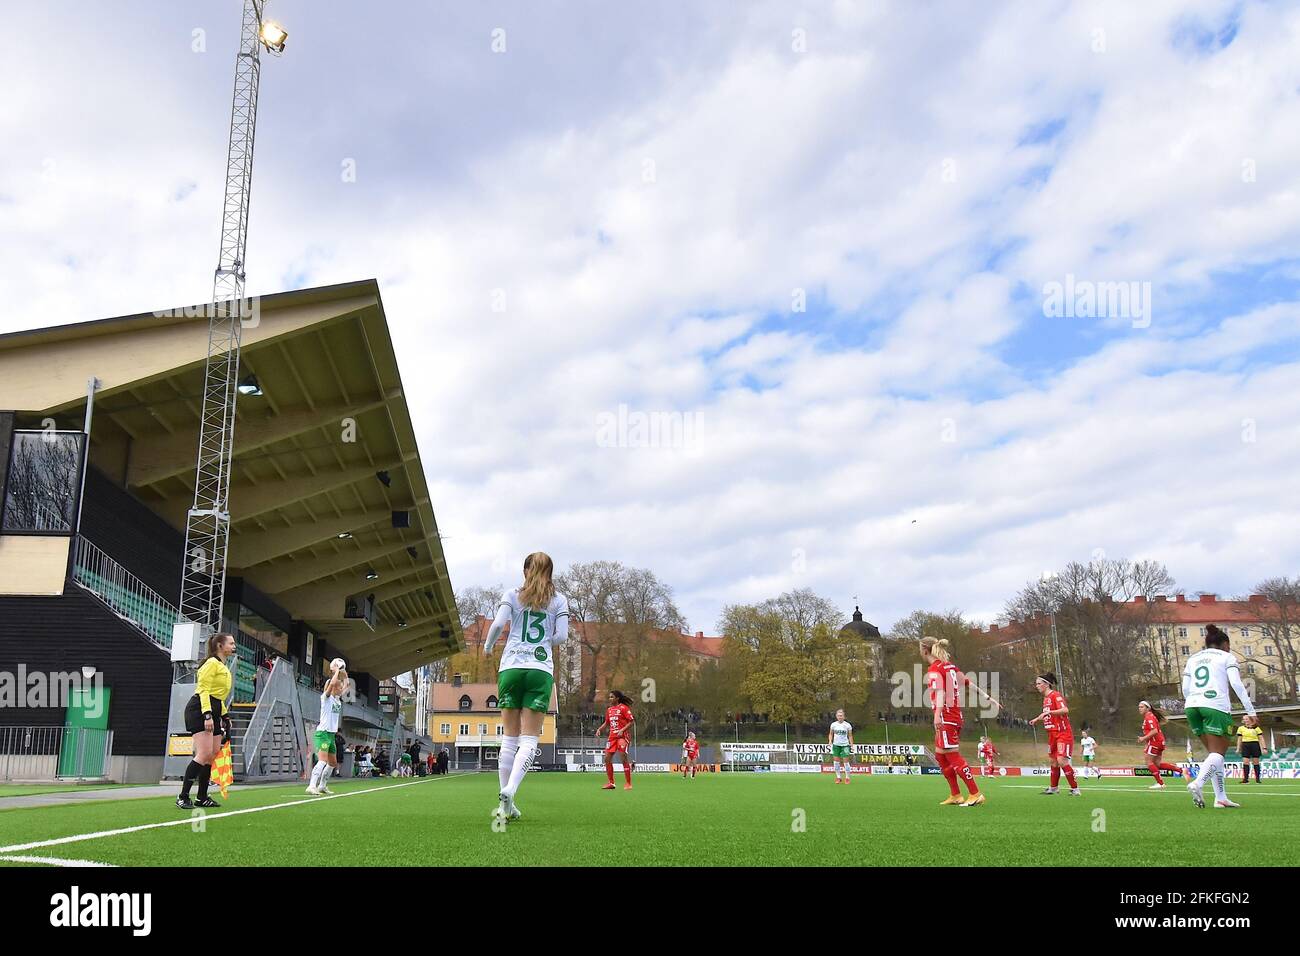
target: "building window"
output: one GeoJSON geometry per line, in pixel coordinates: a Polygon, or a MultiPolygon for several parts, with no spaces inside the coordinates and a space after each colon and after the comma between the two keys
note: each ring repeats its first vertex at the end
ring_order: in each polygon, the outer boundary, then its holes
{"type": "Polygon", "coordinates": [[[1177,636],[1180,638],[1185,638],[1189,635],[1186,627],[1179,627],[1177,630],[1177,636]]]}
{"type": "Polygon", "coordinates": [[[1157,628],[1157,633],[1158,637],[1163,639],[1168,637],[1168,628],[1164,627],[1159,627],[1161,628],[1157,628]]]}
{"type": "Polygon", "coordinates": [[[472,705],[471,698],[467,695],[463,695],[459,701],[459,709],[462,711],[466,711],[470,710],[472,705]]]}
{"type": "Polygon", "coordinates": [[[459,724],[459,734],[462,736],[468,736],[469,732],[469,724],[459,724]]]}
{"type": "Polygon", "coordinates": [[[1181,653],[1184,657],[1189,655],[1189,646],[1183,644],[1180,648],[1181,653]]]}
{"type": "Polygon", "coordinates": [[[494,695],[492,695],[487,698],[486,704],[489,709],[496,709],[498,706],[498,698],[494,695]]]}
{"type": "Polygon", "coordinates": [[[1255,665],[1253,663],[1249,663],[1247,669],[1248,674],[1254,675],[1256,671],[1255,665]]]}
{"type": "Polygon", "coordinates": [[[1240,629],[1240,636],[1243,638],[1248,638],[1250,635],[1250,628],[1247,626],[1242,626],[1240,629]]]}
{"type": "Polygon", "coordinates": [[[0,531],[52,535],[71,534],[80,484],[83,432],[25,431],[14,430],[13,435],[0,531]]]}
{"type": "Polygon", "coordinates": [[[503,736],[503,725],[497,723],[496,728],[496,736],[503,736]]]}
{"type": "Polygon", "coordinates": [[[1275,648],[1272,646],[1267,646],[1264,650],[1264,656],[1275,656],[1275,648]]]}
{"type": "Polygon", "coordinates": [[[1245,648],[1245,656],[1249,657],[1254,655],[1254,649],[1253,645],[1247,645],[1245,648]]]}
{"type": "Polygon", "coordinates": [[[440,734],[443,736],[449,736],[451,731],[451,725],[448,723],[442,723],[440,726],[440,734]]]}
{"type": "Polygon", "coordinates": [[[1203,638],[1206,634],[1206,630],[1204,626],[1199,627],[1199,636],[1203,638]]]}
{"type": "Polygon", "coordinates": [[[478,723],[478,734],[481,736],[487,736],[487,724],[483,723],[478,723]]]}

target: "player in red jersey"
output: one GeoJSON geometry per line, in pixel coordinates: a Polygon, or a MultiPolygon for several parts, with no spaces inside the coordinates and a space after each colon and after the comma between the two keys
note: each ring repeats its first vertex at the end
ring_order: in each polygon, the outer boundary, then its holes
{"type": "Polygon", "coordinates": [[[1044,697],[1043,712],[1028,722],[1032,725],[1042,720],[1047,733],[1050,764],[1050,786],[1041,792],[1052,796],[1057,793],[1060,777],[1063,772],[1070,787],[1070,795],[1081,796],[1071,762],[1074,743],[1073,731],[1068,716],[1069,711],[1064,696],[1056,689],[1057,679],[1055,673],[1050,672],[1036,678],[1035,686],[1044,697]]]}
{"type": "Polygon", "coordinates": [[[977,750],[977,754],[983,759],[984,764],[984,768],[986,775],[996,775],[996,757],[1000,754],[990,738],[982,735],[980,744],[977,750]]]}
{"type": "Polygon", "coordinates": [[[696,775],[696,763],[699,753],[699,745],[694,732],[689,732],[687,737],[683,744],[683,751],[682,774],[685,779],[688,775],[693,779],[696,775]]]}
{"type": "Polygon", "coordinates": [[[635,719],[629,706],[631,699],[620,690],[610,690],[608,700],[610,705],[607,709],[605,722],[595,731],[595,736],[599,737],[601,732],[608,726],[608,739],[604,754],[607,777],[607,783],[602,789],[615,789],[613,764],[615,755],[620,755],[623,766],[625,778],[625,790],[631,790],[632,762],[628,749],[631,742],[631,727],[635,719]]]}
{"type": "MultiPolygon", "coordinates": [[[[958,750],[963,718],[958,694],[963,685],[973,686],[980,694],[984,692],[950,661],[947,640],[926,636],[920,640],[921,657],[929,665],[926,676],[928,697],[934,713],[935,741],[935,758],[950,786],[951,794],[941,805],[979,806],[987,800],[976,783],[973,772],[958,750]],[[959,778],[964,781],[970,797],[963,801],[958,783],[959,778]]],[[[995,706],[1000,706],[996,701],[984,694],[995,706]]]]}
{"type": "Polygon", "coordinates": [[[1178,767],[1161,761],[1166,742],[1160,725],[1164,715],[1145,700],[1138,704],[1139,713],[1142,717],[1142,735],[1137,741],[1145,746],[1145,760],[1156,782],[1149,789],[1165,790],[1161,770],[1180,776],[1182,772],[1178,767]]]}

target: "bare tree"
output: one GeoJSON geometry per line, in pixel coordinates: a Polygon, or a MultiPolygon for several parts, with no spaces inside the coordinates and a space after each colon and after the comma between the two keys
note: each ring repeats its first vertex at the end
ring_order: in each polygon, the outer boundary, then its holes
{"type": "Polygon", "coordinates": [[[1071,562],[1062,571],[1027,585],[1006,607],[1006,617],[1020,621],[1035,621],[1041,632],[1044,616],[1055,615],[1063,675],[1067,690],[1097,697],[1103,722],[1112,727],[1117,722],[1124,693],[1145,670],[1141,647],[1153,626],[1164,615],[1155,598],[1172,592],[1175,582],[1162,563],[1147,561],[1135,562],[1102,558],[1085,564],[1071,562]],[[1139,595],[1143,602],[1132,603],[1139,595]]]}
{"type": "Polygon", "coordinates": [[[572,618],[580,622],[578,643],[590,658],[591,667],[583,676],[583,701],[588,704],[594,702],[601,671],[611,680],[632,676],[640,664],[647,642],[653,639],[655,629],[679,632],[685,627],[685,620],[673,599],[671,588],[646,569],[629,568],[616,561],[595,561],[575,564],[557,577],[556,586],[568,599],[572,618]]]}
{"type": "Polygon", "coordinates": [[[1253,593],[1262,595],[1266,600],[1258,603],[1259,622],[1264,635],[1276,650],[1285,696],[1300,695],[1300,577],[1292,578],[1283,576],[1268,579],[1254,586],[1253,593]]]}

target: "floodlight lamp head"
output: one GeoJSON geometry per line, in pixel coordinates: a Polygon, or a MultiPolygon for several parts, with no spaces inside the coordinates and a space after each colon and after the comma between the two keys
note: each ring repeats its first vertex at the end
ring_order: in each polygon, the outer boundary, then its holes
{"type": "Polygon", "coordinates": [[[259,38],[264,47],[271,53],[278,56],[283,53],[287,37],[287,32],[280,25],[273,21],[262,21],[259,32],[259,38]]]}

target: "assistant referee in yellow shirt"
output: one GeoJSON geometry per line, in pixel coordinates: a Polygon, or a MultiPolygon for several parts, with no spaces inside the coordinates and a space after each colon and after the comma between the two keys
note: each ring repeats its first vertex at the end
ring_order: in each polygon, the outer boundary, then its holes
{"type": "Polygon", "coordinates": [[[187,704],[184,715],[186,729],[193,737],[193,757],[185,772],[181,792],[176,802],[179,808],[189,810],[195,807],[212,808],[220,806],[208,794],[213,759],[220,749],[229,726],[229,717],[225,714],[224,703],[231,695],[233,679],[226,662],[236,651],[236,640],[231,634],[218,633],[211,636],[207,644],[207,658],[197,672],[196,691],[187,704]],[[191,787],[198,780],[198,797],[195,803],[190,802],[191,787]]]}
{"type": "Polygon", "coordinates": [[[1249,783],[1250,769],[1253,761],[1256,784],[1262,783],[1261,776],[1260,759],[1263,748],[1262,741],[1262,731],[1257,717],[1245,716],[1237,732],[1239,742],[1238,747],[1243,763],[1242,767],[1243,783],[1249,783]]]}

